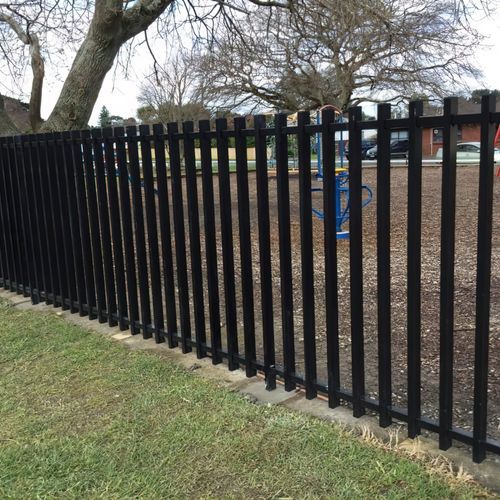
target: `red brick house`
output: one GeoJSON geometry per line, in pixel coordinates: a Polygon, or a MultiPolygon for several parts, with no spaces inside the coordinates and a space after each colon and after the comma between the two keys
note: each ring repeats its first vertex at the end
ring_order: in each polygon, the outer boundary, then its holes
{"type": "MultiPolygon", "coordinates": [[[[443,144],[443,128],[428,128],[423,130],[423,156],[435,156],[436,152],[443,144]]],[[[480,142],[480,124],[464,125],[458,127],[458,142],[480,142]]],[[[480,112],[480,104],[461,98],[459,100],[459,114],[474,114],[480,112]]],[[[432,106],[424,108],[424,115],[441,115],[443,111],[441,107],[432,106]]],[[[500,98],[497,102],[497,109],[500,108],[500,98]]]]}

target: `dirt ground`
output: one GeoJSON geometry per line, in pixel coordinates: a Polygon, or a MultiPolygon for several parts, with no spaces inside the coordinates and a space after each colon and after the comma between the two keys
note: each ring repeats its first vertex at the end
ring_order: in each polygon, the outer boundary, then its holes
{"type": "MultiPolygon", "coordinates": [[[[478,176],[478,166],[460,166],[457,175],[455,301],[454,400],[453,425],[468,430],[472,428],[474,349],[478,176]]],[[[422,415],[436,419],[438,414],[439,355],[439,277],[440,255],[441,168],[427,166],[423,171],[422,258],[422,415]]],[[[407,167],[391,169],[391,263],[393,404],[406,408],[407,401],[406,386],[406,299],[407,203],[407,167]]],[[[368,395],[378,397],[376,234],[376,169],[363,168],[363,182],[373,189],[373,200],[363,211],[364,320],[366,388],[368,395]]],[[[488,433],[496,438],[500,437],[500,215],[500,178],[495,178],[494,195],[493,250],[491,285],[491,313],[489,374],[488,433]]],[[[295,340],[297,373],[303,373],[303,349],[300,242],[299,197],[298,174],[290,173],[290,196],[295,340]]],[[[318,380],[326,381],[326,353],[324,279],[323,221],[313,215],[315,310],[318,380]]],[[[338,240],[338,268],[339,282],[341,386],[351,389],[351,357],[349,283],[349,240],[338,240]]],[[[269,181],[273,283],[273,302],[277,364],[282,365],[278,220],[276,178],[270,170],[269,181]]],[[[261,321],[261,297],[259,269],[257,200],[255,173],[249,173],[255,311],[258,357],[263,360],[261,321]]],[[[243,323],[239,248],[236,175],[231,174],[233,232],[240,350],[243,351],[243,323]]],[[[214,175],[216,207],[218,262],[222,326],[225,322],[223,281],[218,182],[214,175]]],[[[204,258],[203,221],[201,177],[198,179],[204,274],[202,278],[206,289],[206,262],[204,258]]],[[[313,205],[321,209],[322,193],[313,193],[313,205]]],[[[208,296],[205,294],[206,323],[208,328],[208,296]]],[[[185,206],[186,236],[188,240],[187,206],[185,206]]],[[[321,183],[314,180],[313,187],[321,187],[321,183]]]]}

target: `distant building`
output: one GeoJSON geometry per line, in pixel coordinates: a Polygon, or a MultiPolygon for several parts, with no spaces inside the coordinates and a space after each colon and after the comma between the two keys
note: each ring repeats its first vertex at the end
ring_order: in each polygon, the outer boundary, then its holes
{"type": "Polygon", "coordinates": [[[18,100],[0,94],[0,136],[11,135],[18,133],[29,132],[31,128],[29,116],[29,105],[18,100]]]}
{"type": "MultiPolygon", "coordinates": [[[[425,128],[423,131],[423,156],[434,156],[439,148],[443,147],[443,128],[425,128]]],[[[480,124],[476,124],[467,125],[458,125],[458,142],[480,142],[480,124]]],[[[459,114],[475,114],[480,113],[481,104],[462,98],[459,98],[458,110],[459,114]]],[[[424,115],[443,115],[443,108],[436,106],[426,106],[424,109],[424,115]]],[[[500,108],[500,98],[497,101],[497,109],[500,108]]]]}

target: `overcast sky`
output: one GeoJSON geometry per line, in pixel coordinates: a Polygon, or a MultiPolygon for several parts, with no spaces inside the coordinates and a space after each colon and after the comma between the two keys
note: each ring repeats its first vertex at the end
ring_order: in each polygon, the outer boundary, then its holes
{"type": "MultiPolygon", "coordinates": [[[[94,109],[90,122],[92,124],[96,124],[99,113],[103,105],[107,107],[111,114],[123,116],[125,118],[135,116],[138,105],[137,98],[141,82],[150,69],[153,62],[151,56],[144,48],[139,50],[134,58],[133,69],[127,80],[119,74],[115,75],[113,71],[108,74],[94,109]]],[[[478,21],[477,28],[487,39],[484,43],[487,47],[478,48],[476,52],[478,66],[483,72],[484,76],[481,82],[470,82],[471,88],[500,88],[500,11],[489,19],[478,21]]],[[[47,74],[42,105],[42,116],[47,117],[52,109],[62,86],[62,82],[53,80],[47,74]]]]}

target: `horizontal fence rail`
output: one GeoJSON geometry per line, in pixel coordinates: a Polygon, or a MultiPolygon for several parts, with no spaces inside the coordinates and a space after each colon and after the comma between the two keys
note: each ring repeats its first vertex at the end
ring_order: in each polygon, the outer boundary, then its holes
{"type": "Polygon", "coordinates": [[[210,357],[215,365],[226,359],[230,371],[243,366],[249,378],[263,372],[267,389],[272,390],[280,380],[288,392],[302,386],[308,399],[325,394],[331,408],[347,402],[357,418],[370,411],[378,414],[382,428],[397,420],[408,423],[408,436],[415,437],[424,430],[438,433],[440,447],[447,450],[455,440],[472,446],[473,459],[480,463],[489,451],[500,455],[500,442],[487,435],[494,166],[494,136],[500,121],[493,96],[483,96],[480,114],[458,115],[456,98],[446,98],[443,116],[423,116],[422,102],[411,102],[408,118],[392,119],[389,104],[378,105],[378,120],[362,121],[361,108],[350,108],[347,123],[338,123],[333,110],[324,109],[320,123],[311,124],[308,112],[299,112],[296,123],[288,125],[286,115],[277,114],[272,122],[263,115],[255,116],[251,127],[244,118],[216,120],[214,130],[208,122],[161,125],[29,135],[0,138],[0,287],[75,313],[180,348],[185,353],[195,350],[197,358],[210,357]],[[477,124],[481,131],[477,236],[473,417],[472,431],[453,426],[455,247],[457,164],[457,126],[477,124]],[[425,191],[422,181],[422,130],[429,127],[443,127],[442,173],[439,289],[439,396],[437,420],[422,415],[422,347],[422,202],[425,191]],[[391,192],[390,141],[392,129],[409,130],[407,211],[406,326],[407,408],[394,405],[391,305],[391,192]],[[376,265],[377,355],[378,398],[366,393],[365,315],[361,139],[365,130],[377,131],[376,265]],[[340,131],[349,139],[349,296],[351,388],[345,388],[340,376],[339,319],[339,274],[335,195],[336,135],[340,131]],[[313,224],[311,138],[320,133],[323,168],[323,287],[317,287],[313,224]],[[298,218],[294,221],[290,210],[289,138],[296,141],[298,153],[298,218]],[[315,310],[326,308],[326,353],[318,352],[315,310]],[[247,150],[250,139],[255,150],[255,176],[250,181],[247,150]],[[273,265],[278,262],[279,299],[274,295],[273,265]],[[325,380],[318,377],[319,363],[324,357],[326,365],[325,380]],[[299,246],[299,266],[294,266],[291,248],[299,246]],[[235,148],[234,176],[228,153],[230,146],[235,148]],[[274,161],[268,158],[268,148],[273,147],[274,161]],[[276,228],[270,221],[276,210],[276,228]]]}

